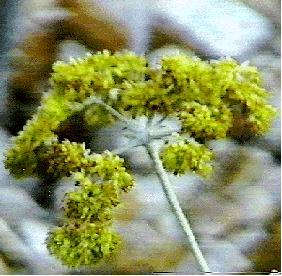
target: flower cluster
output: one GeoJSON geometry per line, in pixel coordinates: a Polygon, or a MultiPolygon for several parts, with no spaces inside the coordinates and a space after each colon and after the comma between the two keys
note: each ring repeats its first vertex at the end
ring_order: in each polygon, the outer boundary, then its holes
{"type": "Polygon", "coordinates": [[[40,159],[38,169],[38,174],[43,176],[51,176],[56,179],[61,179],[59,178],[71,176],[71,173],[80,171],[82,169],[86,169],[94,164],[89,159],[89,150],[85,150],[85,144],[82,144],[65,140],[60,143],[58,142],[52,142],[50,146],[41,147],[40,154],[38,152],[38,159],[40,159]],[[41,167],[39,170],[39,165],[41,167]]]}
{"type": "Polygon", "coordinates": [[[65,264],[72,267],[90,265],[95,263],[116,249],[119,243],[119,236],[111,230],[113,208],[120,203],[120,195],[121,191],[128,191],[133,185],[133,178],[124,168],[122,159],[108,152],[101,154],[91,154],[85,150],[84,145],[65,141],[62,143],[54,143],[51,148],[44,153],[44,158],[47,174],[51,173],[61,177],[72,175],[77,184],[78,188],[74,191],[66,193],[64,201],[64,225],[53,230],[49,235],[47,242],[47,246],[50,252],[58,258],[65,264]]]}
{"type": "Polygon", "coordinates": [[[32,119],[27,122],[22,131],[19,132],[18,136],[13,139],[13,146],[7,153],[5,162],[6,166],[15,177],[20,177],[33,176],[38,174],[38,162],[39,160],[37,152],[42,146],[46,146],[57,140],[57,136],[54,132],[60,125],[60,123],[70,117],[73,111],[66,101],[54,91],[53,93],[42,100],[42,104],[39,108],[37,114],[34,115],[32,119]]]}
{"type": "Polygon", "coordinates": [[[181,56],[164,58],[162,66],[163,70],[163,78],[169,83],[171,88],[175,95],[173,97],[180,108],[176,112],[182,121],[184,132],[188,133],[194,137],[199,137],[205,139],[223,138],[229,135],[229,131],[232,127],[238,117],[246,119],[254,135],[261,135],[267,131],[276,113],[275,109],[267,103],[268,98],[270,94],[266,90],[261,87],[262,83],[261,76],[255,67],[244,64],[240,65],[233,59],[224,59],[217,61],[206,62],[194,57],[181,56]]]}
{"type": "Polygon", "coordinates": [[[109,254],[120,244],[120,240],[117,234],[113,233],[102,227],[93,223],[87,223],[83,224],[78,227],[75,223],[66,225],[62,227],[58,228],[51,233],[48,239],[48,248],[52,254],[56,256],[65,264],[71,267],[78,267],[84,265],[93,265],[109,254]]]}
{"type": "Polygon", "coordinates": [[[177,142],[170,143],[164,147],[161,153],[161,159],[163,163],[164,168],[169,171],[174,173],[176,175],[180,175],[185,173],[188,171],[198,174],[206,178],[212,171],[211,161],[213,157],[213,153],[205,146],[201,144],[194,141],[190,141],[184,138],[179,137],[177,142]]]}
{"type": "MultiPolygon", "coordinates": [[[[6,154],[5,165],[15,177],[31,176],[59,178],[73,176],[79,185],[75,191],[66,193],[64,203],[65,224],[51,232],[47,242],[50,252],[58,257],[64,263],[70,266],[77,266],[93,264],[114,250],[119,243],[119,238],[111,229],[113,207],[119,204],[120,191],[127,191],[133,186],[133,177],[126,171],[122,159],[106,151],[102,154],[90,153],[83,144],[67,141],[60,142],[56,134],[62,123],[78,112],[79,112],[90,127],[104,127],[113,123],[118,118],[125,118],[125,122],[141,115],[150,116],[158,115],[178,118],[181,124],[181,135],[190,135],[190,140],[181,139],[164,147],[160,154],[165,170],[180,174],[190,171],[206,177],[211,171],[212,152],[203,144],[209,140],[230,137],[237,120],[246,120],[246,124],[254,135],[261,135],[267,131],[276,113],[275,109],[267,103],[269,94],[263,87],[260,75],[255,67],[244,64],[240,65],[233,59],[206,62],[198,58],[183,55],[163,58],[158,67],[150,68],[145,58],[131,53],[120,53],[112,54],[105,51],[94,55],[89,55],[84,59],[73,60],[69,63],[58,62],[54,65],[51,80],[51,91],[45,95],[37,112],[13,141],[13,145],[6,154]],[[87,102],[94,97],[100,101],[87,102]]],[[[161,139],[166,135],[166,131],[161,131],[153,137],[161,139]]],[[[146,141],[150,142],[150,134],[148,130],[141,145],[146,141]]],[[[139,139],[136,134],[134,139],[139,139]]]]}
{"type": "Polygon", "coordinates": [[[225,138],[227,131],[232,127],[233,121],[232,111],[223,104],[220,106],[212,106],[210,107],[204,104],[198,103],[194,101],[193,102],[185,103],[181,106],[181,111],[178,115],[182,123],[182,130],[192,136],[196,138],[215,139],[225,138]]]}

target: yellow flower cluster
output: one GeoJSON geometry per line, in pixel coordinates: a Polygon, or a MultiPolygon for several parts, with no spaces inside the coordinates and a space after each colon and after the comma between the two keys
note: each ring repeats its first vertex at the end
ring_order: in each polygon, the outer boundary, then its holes
{"type": "Polygon", "coordinates": [[[91,154],[84,145],[68,141],[59,142],[56,132],[62,123],[79,111],[87,123],[93,127],[104,127],[115,122],[116,117],[129,119],[142,115],[151,116],[157,113],[164,116],[179,117],[181,124],[181,132],[195,138],[198,142],[179,141],[168,145],[161,151],[161,158],[166,169],[178,175],[190,171],[206,177],[211,171],[212,152],[199,142],[230,136],[238,118],[245,120],[253,134],[258,135],[265,133],[270,126],[276,111],[268,102],[269,93],[261,87],[262,83],[260,75],[255,67],[244,64],[240,65],[233,59],[206,62],[197,58],[183,55],[163,58],[159,67],[151,69],[145,59],[132,53],[120,53],[112,54],[106,51],[94,55],[90,55],[83,59],[74,60],[69,63],[58,62],[53,66],[54,71],[51,78],[51,90],[43,99],[37,112],[13,141],[13,145],[6,154],[5,166],[16,177],[34,176],[59,178],[73,176],[79,185],[78,189],[65,195],[65,224],[51,232],[47,242],[49,250],[66,264],[70,266],[78,266],[92,264],[109,254],[119,243],[119,237],[110,230],[112,219],[112,208],[119,203],[119,195],[121,191],[127,191],[133,186],[133,177],[126,171],[122,159],[108,152],[101,154],[91,154]],[[95,97],[104,104],[86,104],[84,102],[95,97]]]}
{"type": "Polygon", "coordinates": [[[59,126],[61,122],[65,121],[71,115],[73,111],[70,105],[64,99],[55,92],[43,98],[41,106],[38,108],[38,112],[34,115],[32,119],[27,122],[22,131],[19,132],[18,136],[13,139],[13,145],[9,150],[6,155],[5,165],[15,177],[38,176],[38,167],[39,157],[38,152],[42,146],[46,146],[57,140],[57,136],[54,132],[59,126]]]}
{"type": "Polygon", "coordinates": [[[119,236],[105,228],[93,223],[89,223],[81,224],[79,227],[74,223],[55,229],[50,235],[47,241],[47,248],[66,265],[70,267],[90,266],[96,263],[109,254],[120,244],[119,236]]]}
{"type": "Polygon", "coordinates": [[[113,208],[120,203],[120,195],[121,191],[128,191],[133,185],[133,179],[131,175],[125,171],[122,159],[108,152],[101,154],[90,154],[85,150],[84,145],[66,141],[62,143],[54,143],[50,149],[45,152],[43,162],[47,169],[47,174],[54,174],[58,177],[68,176],[72,175],[78,186],[78,188],[74,191],[66,193],[64,201],[64,215],[65,213],[64,226],[55,228],[51,231],[47,240],[47,246],[51,254],[55,255],[59,259],[66,265],[73,267],[89,265],[94,264],[115,250],[119,242],[119,236],[111,229],[113,208]]]}
{"type": "Polygon", "coordinates": [[[181,108],[181,112],[179,112],[179,117],[182,123],[182,130],[192,136],[199,138],[212,139],[216,139],[225,138],[228,130],[232,127],[233,119],[232,112],[225,105],[217,106],[209,106],[202,104],[195,102],[184,103],[181,108]]]}
{"type": "Polygon", "coordinates": [[[213,153],[209,149],[203,145],[196,142],[192,142],[182,139],[181,141],[174,143],[168,145],[164,147],[161,153],[161,159],[163,163],[164,168],[169,171],[174,173],[176,175],[180,175],[188,172],[189,171],[195,173],[204,177],[207,177],[212,171],[212,166],[211,161],[213,157],[213,153]]]}
{"type": "Polygon", "coordinates": [[[207,62],[195,57],[177,56],[177,57],[165,57],[162,64],[163,78],[170,86],[173,102],[175,102],[176,114],[182,121],[183,127],[183,131],[195,137],[205,139],[223,138],[229,135],[229,131],[235,122],[234,117],[246,119],[250,126],[253,134],[260,135],[264,133],[268,130],[275,115],[277,110],[267,103],[270,94],[266,90],[261,87],[262,83],[261,76],[255,67],[244,64],[241,65],[231,58],[207,62]]]}

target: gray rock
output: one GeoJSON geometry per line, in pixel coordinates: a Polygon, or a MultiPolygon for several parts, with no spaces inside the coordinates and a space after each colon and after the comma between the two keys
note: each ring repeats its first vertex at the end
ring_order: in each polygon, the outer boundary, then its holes
{"type": "Polygon", "coordinates": [[[49,213],[40,207],[25,190],[18,187],[11,186],[9,187],[0,187],[0,191],[1,195],[0,200],[0,216],[13,225],[19,223],[22,219],[29,218],[43,218],[47,219],[49,217],[49,213]]]}
{"type": "Polygon", "coordinates": [[[53,226],[33,219],[24,219],[21,223],[19,227],[19,231],[24,240],[33,256],[33,260],[31,264],[33,274],[60,274],[65,273],[69,270],[61,264],[56,258],[50,255],[47,249],[45,241],[47,237],[48,232],[50,231],[53,226]]]}

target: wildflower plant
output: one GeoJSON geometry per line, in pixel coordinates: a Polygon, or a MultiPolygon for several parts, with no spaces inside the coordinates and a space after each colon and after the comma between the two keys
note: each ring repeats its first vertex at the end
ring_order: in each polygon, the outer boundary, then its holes
{"type": "Polygon", "coordinates": [[[240,65],[235,60],[230,58],[206,62],[198,58],[183,55],[164,57],[158,67],[150,67],[145,58],[128,52],[112,54],[105,51],[82,59],[72,60],[68,63],[58,62],[54,64],[51,80],[51,90],[45,95],[37,112],[13,141],[13,146],[7,151],[5,165],[15,177],[37,176],[41,178],[50,177],[57,179],[71,176],[76,183],[77,189],[65,194],[64,203],[64,218],[63,225],[52,230],[46,242],[49,251],[69,267],[77,267],[95,264],[115,250],[121,242],[119,236],[112,228],[114,206],[119,206],[121,193],[130,191],[134,184],[134,178],[118,154],[136,147],[145,147],[153,163],[171,207],[186,235],[188,244],[203,272],[209,272],[210,270],[187,220],[182,211],[174,191],[170,183],[168,174],[181,175],[187,173],[195,173],[203,177],[209,176],[212,171],[213,154],[207,145],[208,140],[230,137],[237,118],[244,120],[250,131],[255,135],[261,135],[267,131],[277,111],[268,102],[269,94],[262,86],[262,79],[257,69],[245,63],[240,65]],[[83,144],[59,139],[57,132],[62,123],[78,112],[83,115],[85,124],[97,128],[113,125],[117,120],[125,126],[120,134],[128,139],[128,147],[98,154],[90,152],[83,144]],[[171,118],[176,118],[174,127],[166,123],[171,118]]]}

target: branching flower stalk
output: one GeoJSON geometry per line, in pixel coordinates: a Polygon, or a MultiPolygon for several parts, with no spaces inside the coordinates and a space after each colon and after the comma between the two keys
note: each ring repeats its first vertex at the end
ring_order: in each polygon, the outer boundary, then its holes
{"type": "Polygon", "coordinates": [[[194,255],[202,272],[211,272],[200,250],[189,224],[182,211],[169,181],[168,173],[182,175],[189,172],[207,178],[212,172],[213,153],[207,146],[208,141],[214,139],[232,138],[238,122],[253,135],[262,135],[268,130],[277,111],[268,102],[269,93],[262,87],[262,80],[256,68],[245,64],[240,65],[233,59],[205,62],[196,57],[185,56],[163,57],[159,68],[151,68],[145,58],[131,53],[119,53],[111,54],[105,51],[82,59],[73,60],[69,63],[58,62],[53,66],[54,71],[51,78],[51,91],[46,94],[37,112],[13,140],[13,144],[6,154],[5,166],[16,177],[35,176],[41,178],[59,179],[70,176],[76,183],[76,189],[65,194],[62,225],[50,231],[46,244],[50,252],[69,267],[77,267],[94,265],[117,249],[121,243],[119,235],[112,229],[114,207],[119,206],[121,193],[130,191],[134,184],[134,178],[122,159],[118,155],[135,147],[144,146],[151,157],[167,198],[186,235],[188,244],[194,255]],[[127,146],[98,154],[85,148],[85,144],[73,142],[59,138],[57,133],[64,122],[79,113],[82,117],[82,123],[96,129],[112,125],[118,120],[125,126],[119,135],[128,139],[127,146]],[[169,125],[169,119],[173,119],[175,124],[169,125]]]}
{"type": "Polygon", "coordinates": [[[144,146],[152,160],[158,176],[162,185],[164,192],[173,211],[178,221],[184,232],[187,237],[187,243],[195,258],[198,264],[201,271],[207,273],[211,271],[200,249],[189,223],[182,210],[176,195],[171,184],[168,176],[165,170],[159,157],[158,145],[154,144],[154,139],[162,139],[168,136],[170,136],[175,132],[172,130],[167,130],[159,131],[156,135],[155,131],[160,129],[160,124],[165,120],[165,116],[155,124],[153,125],[152,121],[146,120],[147,122],[146,127],[142,129],[138,128],[132,129],[132,123],[128,123],[126,118],[125,118],[115,110],[107,105],[103,101],[96,99],[91,100],[87,102],[99,104],[105,107],[108,111],[121,120],[126,123],[128,128],[131,128],[134,139],[132,141],[132,145],[130,145],[126,148],[119,149],[114,152],[121,153],[126,151],[130,151],[133,147],[144,146]],[[152,129],[153,126],[156,130],[152,129]]]}
{"type": "Polygon", "coordinates": [[[115,150],[114,153],[122,153],[130,150],[135,147],[141,146],[145,147],[154,164],[158,176],[162,185],[164,191],[172,210],[175,215],[187,238],[187,243],[197,262],[201,271],[205,273],[211,272],[211,271],[200,249],[190,225],[181,208],[179,202],[171,184],[168,176],[159,157],[158,145],[153,142],[157,139],[162,139],[173,134],[175,130],[165,130],[159,131],[161,123],[165,120],[166,117],[161,117],[163,118],[153,125],[153,117],[149,122],[148,118],[145,118],[146,122],[145,128],[139,128],[137,123],[133,124],[111,107],[106,104],[101,100],[95,97],[91,97],[81,105],[85,106],[89,104],[98,104],[103,106],[111,113],[127,125],[125,129],[129,128],[132,132],[132,137],[133,139],[128,147],[115,150]],[[135,124],[135,128],[131,127],[135,124]]]}

